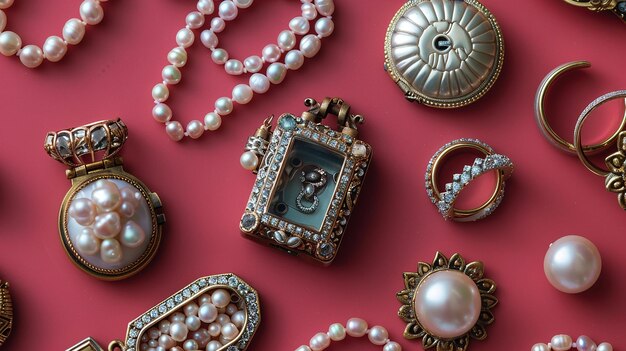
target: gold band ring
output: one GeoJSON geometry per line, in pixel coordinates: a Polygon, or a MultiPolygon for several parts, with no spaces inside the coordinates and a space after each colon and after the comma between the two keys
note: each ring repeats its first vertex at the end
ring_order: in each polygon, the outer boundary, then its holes
{"type": "MultiPolygon", "coordinates": [[[[576,153],[576,147],[571,143],[564,139],[555,132],[549,124],[545,116],[545,102],[547,93],[556,79],[566,72],[576,69],[592,67],[590,63],[586,61],[574,61],[559,66],[550,72],[542,81],[537,91],[535,99],[535,119],[540,130],[547,140],[559,149],[569,153],[576,153]]],[[[626,110],[621,123],[617,130],[607,139],[596,144],[582,146],[583,153],[592,153],[606,149],[609,146],[615,141],[618,135],[626,126],[626,110]]]]}

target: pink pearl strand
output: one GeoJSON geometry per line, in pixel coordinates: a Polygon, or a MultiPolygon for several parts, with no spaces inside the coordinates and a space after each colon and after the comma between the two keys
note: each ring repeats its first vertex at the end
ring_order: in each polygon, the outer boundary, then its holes
{"type": "Polygon", "coordinates": [[[401,351],[402,347],[397,343],[389,339],[387,330],[381,326],[375,326],[369,329],[366,321],[360,318],[350,318],[347,322],[345,327],[339,323],[335,323],[330,326],[328,332],[315,334],[311,339],[308,345],[303,345],[294,350],[297,351],[322,351],[330,346],[331,341],[340,341],[345,339],[346,334],[352,337],[361,337],[366,335],[371,343],[375,345],[383,345],[383,351],[401,351]]]}
{"type": "Polygon", "coordinates": [[[542,343],[538,343],[532,346],[531,351],[564,351],[572,349],[576,349],[579,351],[613,351],[613,347],[610,343],[604,342],[598,345],[589,337],[584,335],[578,337],[578,339],[574,342],[570,335],[560,334],[552,337],[550,343],[546,344],[542,343]]]}

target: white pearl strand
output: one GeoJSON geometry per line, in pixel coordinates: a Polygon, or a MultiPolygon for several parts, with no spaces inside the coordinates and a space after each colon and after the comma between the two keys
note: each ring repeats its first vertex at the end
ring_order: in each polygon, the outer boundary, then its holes
{"type": "Polygon", "coordinates": [[[542,343],[538,343],[532,346],[531,351],[564,351],[572,349],[576,349],[579,351],[613,351],[613,347],[610,343],[604,342],[598,345],[587,336],[583,335],[578,337],[575,343],[569,335],[559,334],[552,337],[551,342],[547,344],[542,343]]]}
{"type": "Polygon", "coordinates": [[[143,334],[140,340],[140,351],[194,351],[198,350],[215,351],[237,338],[245,324],[246,314],[242,301],[237,304],[233,301],[230,293],[224,289],[218,289],[212,292],[204,294],[194,301],[188,303],[180,310],[172,314],[169,319],[163,320],[143,334]]]}
{"type": "Polygon", "coordinates": [[[371,343],[375,345],[384,345],[383,351],[401,351],[402,347],[397,343],[389,339],[387,330],[381,326],[375,326],[368,329],[368,325],[365,320],[358,318],[350,318],[345,327],[339,323],[332,324],[327,333],[318,333],[312,337],[308,345],[303,345],[294,350],[297,351],[322,351],[330,346],[331,341],[340,341],[345,339],[346,334],[353,337],[361,337],[367,335],[371,343]]]}
{"type": "Polygon", "coordinates": [[[172,120],[173,113],[170,107],[165,103],[170,95],[168,85],[178,84],[183,77],[179,68],[186,64],[188,56],[185,49],[194,43],[195,36],[193,30],[202,27],[205,22],[205,17],[213,14],[215,10],[214,0],[198,0],[197,9],[186,16],[186,26],[177,32],[176,39],[178,46],[171,50],[168,55],[169,64],[162,69],[163,82],[154,86],[152,93],[155,105],[152,111],[154,119],[166,125],[166,132],[172,140],[179,141],[186,136],[197,139],[207,130],[216,131],[221,125],[221,117],[232,113],[235,102],[242,105],[250,102],[254,93],[261,94],[267,92],[271,84],[279,84],[283,81],[288,70],[298,70],[303,64],[305,58],[313,58],[321,49],[321,39],[332,34],[334,27],[332,16],[334,12],[334,0],[300,0],[302,15],[294,18],[289,23],[289,29],[283,31],[278,35],[277,44],[269,44],[264,47],[260,56],[254,55],[248,57],[242,62],[236,59],[230,59],[227,51],[218,47],[219,40],[217,34],[224,30],[227,21],[236,19],[239,9],[249,8],[254,0],[222,0],[217,9],[217,15],[210,20],[210,29],[204,30],[200,36],[201,42],[210,49],[213,62],[223,65],[227,74],[236,75],[251,73],[248,84],[239,84],[232,88],[232,97],[220,97],[215,102],[213,111],[206,114],[203,121],[195,120],[190,121],[185,130],[180,122],[172,120]],[[316,34],[307,34],[311,27],[309,22],[318,18],[318,13],[324,17],[317,20],[314,26],[316,34]],[[296,42],[296,35],[302,35],[298,49],[294,49],[296,42]],[[266,63],[270,63],[265,74],[258,73],[266,63]],[[279,61],[283,56],[283,62],[279,61]]]}
{"type": "Polygon", "coordinates": [[[80,43],[84,37],[86,25],[95,25],[101,22],[104,16],[104,13],[100,3],[109,0],[84,0],[80,6],[79,10],[81,19],[73,18],[67,21],[64,26],[62,32],[62,37],[56,36],[51,36],[46,39],[42,48],[36,45],[30,45],[22,46],[22,41],[20,36],[14,32],[10,31],[4,31],[7,23],[7,18],[4,10],[12,6],[14,0],[0,0],[0,53],[6,56],[17,55],[24,66],[31,68],[39,67],[45,58],[51,62],[59,62],[65,55],[69,45],[76,45],[80,43]]]}

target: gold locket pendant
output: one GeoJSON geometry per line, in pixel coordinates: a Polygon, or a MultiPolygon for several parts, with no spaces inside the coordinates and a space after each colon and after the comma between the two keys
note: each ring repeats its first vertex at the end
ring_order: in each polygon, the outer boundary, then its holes
{"type": "Polygon", "coordinates": [[[140,180],[123,170],[121,158],[115,156],[120,150],[127,137],[127,128],[120,119],[116,120],[101,121],[71,129],[48,133],[45,143],[45,149],[52,158],[71,167],[65,172],[72,184],[62,203],[59,215],[59,232],[63,246],[71,260],[81,269],[91,275],[104,280],[117,280],[127,278],[144,268],[153,258],[161,240],[162,225],[165,221],[160,199],[157,194],[150,191],[140,180]],[[91,157],[91,163],[83,163],[83,157],[91,157]]]}
{"type": "MultiPolygon", "coordinates": [[[[134,351],[145,350],[151,345],[159,345],[168,350],[175,348],[190,350],[204,350],[210,343],[215,351],[237,351],[246,350],[258,328],[261,318],[258,292],[236,275],[229,273],[199,278],[193,282],[131,321],[128,325],[125,341],[112,341],[108,347],[108,351],[134,351]],[[229,316],[229,321],[220,321],[223,315],[229,316]]],[[[66,351],[104,351],[101,347],[91,338],[87,338],[66,351]]]]}
{"type": "Polygon", "coordinates": [[[350,106],[338,98],[325,98],[320,104],[312,99],[305,100],[305,105],[310,108],[299,117],[289,114],[282,114],[275,130],[271,130],[271,116],[249,139],[240,161],[245,168],[258,174],[240,224],[240,229],[244,236],[295,255],[299,255],[323,264],[330,264],[336,256],[349,219],[358,198],[372,155],[371,146],[357,139],[357,125],[363,122],[363,116],[350,114],[350,106]],[[320,122],[329,114],[335,114],[338,119],[339,130],[334,130],[320,122]]]}

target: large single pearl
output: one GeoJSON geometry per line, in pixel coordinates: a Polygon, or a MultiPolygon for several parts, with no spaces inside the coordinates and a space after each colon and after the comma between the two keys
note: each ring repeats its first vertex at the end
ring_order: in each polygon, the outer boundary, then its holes
{"type": "Polygon", "coordinates": [[[186,17],[186,22],[187,26],[192,29],[196,29],[202,27],[204,23],[204,17],[201,13],[197,11],[194,11],[189,13],[186,17]]]}
{"type": "Polygon", "coordinates": [[[335,323],[330,325],[328,333],[329,336],[332,341],[340,341],[344,339],[346,335],[346,331],[343,325],[339,323],[335,323]]]}
{"type": "Polygon", "coordinates": [[[481,309],[481,299],[479,290],[474,281],[462,272],[451,270],[445,270],[433,273],[423,279],[416,290],[414,298],[416,315],[419,322],[428,332],[441,338],[453,338],[467,333],[477,323],[481,309]]]}
{"type": "Polygon", "coordinates": [[[225,339],[230,340],[232,340],[236,338],[239,333],[239,331],[236,326],[232,323],[227,323],[222,326],[221,332],[225,339]]]}
{"type": "Polygon", "coordinates": [[[122,249],[120,244],[117,240],[113,239],[107,239],[102,241],[100,249],[101,253],[101,258],[104,262],[109,263],[116,263],[122,261],[122,249]]]}
{"type": "Polygon", "coordinates": [[[208,130],[214,131],[218,129],[221,125],[221,118],[219,114],[214,112],[210,112],[205,115],[204,120],[204,127],[208,130]]]}
{"type": "Polygon", "coordinates": [[[211,57],[214,63],[219,64],[225,64],[228,60],[229,56],[226,50],[219,48],[214,50],[213,50],[211,54],[211,57]]]}
{"type": "Polygon", "coordinates": [[[277,45],[273,44],[267,44],[262,50],[262,56],[265,62],[267,62],[271,63],[275,62],[280,58],[281,54],[280,48],[277,45]]]}
{"type": "Polygon", "coordinates": [[[330,18],[324,17],[325,18],[321,18],[316,22],[315,27],[316,32],[319,36],[324,37],[331,35],[334,30],[334,23],[330,18]]]}
{"type": "Polygon", "coordinates": [[[538,343],[534,345],[533,345],[531,349],[531,351],[550,351],[550,347],[546,344],[542,343],[538,343]]]}
{"type": "Polygon", "coordinates": [[[46,40],[43,46],[43,52],[46,59],[51,62],[57,62],[61,60],[65,55],[67,51],[67,45],[60,37],[56,36],[49,36],[46,40]]]}
{"type": "Polygon", "coordinates": [[[215,110],[218,114],[223,116],[231,113],[233,109],[233,104],[231,99],[226,97],[221,97],[216,100],[215,105],[215,110]]]}
{"type": "Polygon", "coordinates": [[[327,334],[323,333],[316,333],[311,339],[309,343],[309,345],[312,351],[320,351],[325,349],[330,346],[330,342],[331,342],[330,338],[327,334]]]}
{"type": "Polygon", "coordinates": [[[184,136],[184,131],[182,125],[177,121],[170,121],[166,123],[166,132],[172,141],[180,141],[184,136]]]}
{"type": "Polygon", "coordinates": [[[89,226],[94,222],[97,212],[96,205],[89,199],[87,198],[73,199],[68,211],[69,216],[75,220],[79,224],[83,226],[89,226]]]}
{"type": "Polygon", "coordinates": [[[169,96],[169,90],[166,85],[162,83],[158,83],[153,87],[152,91],[152,95],[153,99],[157,102],[163,102],[167,100],[169,96]]]}
{"type": "Polygon", "coordinates": [[[613,348],[611,344],[609,343],[604,342],[600,344],[599,344],[597,348],[596,347],[596,351],[613,351],[613,348]]]}
{"type": "Polygon", "coordinates": [[[136,248],[140,246],[144,243],[146,238],[146,234],[142,227],[133,221],[131,220],[126,223],[122,229],[120,239],[122,245],[131,248],[136,248]]]}
{"type": "Polygon", "coordinates": [[[368,325],[366,321],[360,318],[352,318],[347,321],[346,326],[346,331],[349,336],[354,337],[361,337],[365,335],[367,333],[368,325]]]}
{"type": "Polygon", "coordinates": [[[256,169],[258,165],[259,161],[258,157],[254,152],[250,151],[246,151],[241,155],[240,159],[240,163],[243,168],[251,171],[256,169]]]}
{"type": "Polygon", "coordinates": [[[388,341],[383,348],[383,351],[402,351],[402,349],[401,345],[396,342],[392,341],[388,341]]]}
{"type": "Polygon", "coordinates": [[[81,254],[88,255],[94,255],[99,251],[100,247],[100,242],[98,238],[96,238],[91,228],[83,228],[80,232],[76,238],[76,247],[81,254]]]}
{"type": "Polygon", "coordinates": [[[213,340],[209,342],[206,347],[206,351],[215,351],[219,350],[222,346],[222,345],[219,341],[213,340]]]}
{"type": "Polygon", "coordinates": [[[236,311],[231,317],[231,321],[237,328],[241,329],[243,326],[244,325],[246,316],[244,311],[236,311]]]}
{"type": "Polygon", "coordinates": [[[164,123],[168,122],[172,117],[172,112],[171,108],[167,105],[163,103],[158,103],[153,107],[152,114],[155,120],[159,122],[164,123]]]}
{"type": "Polygon", "coordinates": [[[187,54],[184,48],[179,47],[175,47],[177,48],[174,48],[167,54],[168,62],[177,67],[182,67],[186,64],[187,60],[187,54]]]}
{"type": "Polygon", "coordinates": [[[238,13],[238,9],[236,5],[230,0],[226,0],[222,2],[221,2],[218,8],[219,17],[226,21],[230,21],[235,19],[237,17],[238,13]]]}
{"type": "Polygon", "coordinates": [[[217,308],[211,303],[205,303],[200,306],[198,312],[198,316],[202,322],[207,323],[211,323],[215,321],[217,317],[218,313],[217,308]]]}
{"type": "Polygon", "coordinates": [[[251,73],[255,73],[259,71],[263,66],[263,61],[260,56],[253,55],[246,58],[243,63],[247,72],[251,73]]]}
{"type": "Polygon", "coordinates": [[[223,289],[218,289],[214,291],[213,291],[211,295],[211,299],[216,308],[223,308],[227,306],[231,301],[230,293],[227,290],[223,289]]]}
{"type": "Polygon", "coordinates": [[[6,29],[7,20],[6,13],[5,15],[4,11],[0,10],[0,32],[4,31],[5,27],[6,29]]]}
{"type": "Polygon", "coordinates": [[[286,66],[282,63],[273,63],[268,66],[266,73],[266,75],[271,83],[274,84],[280,84],[284,79],[286,75],[287,71],[287,70],[286,66]]]}
{"type": "Polygon", "coordinates": [[[10,56],[15,55],[22,46],[22,42],[20,37],[16,33],[9,31],[4,32],[0,33],[0,53],[6,56],[10,56]]]}
{"type": "Polygon", "coordinates": [[[305,19],[310,20],[314,20],[317,16],[317,10],[313,4],[311,3],[305,3],[307,2],[303,3],[301,7],[302,15],[305,19]]]}
{"type": "Polygon", "coordinates": [[[194,41],[194,34],[190,29],[186,28],[182,28],[177,32],[176,39],[176,43],[181,47],[186,48],[192,45],[194,41]]]}
{"type": "Polygon", "coordinates": [[[303,66],[304,61],[304,57],[302,53],[298,50],[291,50],[286,54],[285,59],[285,65],[288,69],[292,70],[296,70],[303,66]]]}
{"type": "Polygon", "coordinates": [[[253,0],[234,0],[235,5],[239,8],[247,8],[251,6],[253,2],[253,0]]]}
{"type": "Polygon", "coordinates": [[[246,104],[250,102],[253,96],[253,91],[250,86],[249,86],[245,84],[238,84],[233,88],[232,95],[232,100],[240,104],[246,104]]]}
{"type": "Polygon", "coordinates": [[[191,138],[196,139],[198,138],[203,134],[204,130],[204,126],[201,121],[196,120],[193,120],[188,123],[187,128],[187,133],[191,138]]]}
{"type": "Polygon", "coordinates": [[[67,43],[72,45],[76,45],[81,42],[84,36],[85,32],[85,24],[77,19],[74,18],[67,21],[64,26],[62,31],[62,35],[64,39],[67,43]]]}
{"type": "Polygon", "coordinates": [[[178,342],[182,342],[186,340],[188,332],[188,329],[184,322],[177,321],[170,324],[170,335],[172,339],[178,342]]]}
{"type": "Polygon", "coordinates": [[[104,12],[99,2],[94,0],[85,0],[80,6],[79,10],[82,20],[86,23],[90,25],[95,25],[101,22],[104,16],[104,12]]]}
{"type": "Polygon", "coordinates": [[[39,66],[43,61],[44,57],[42,49],[35,45],[28,45],[23,47],[19,55],[21,63],[25,66],[29,68],[34,68],[39,66]]]}
{"type": "Polygon", "coordinates": [[[570,235],[561,238],[554,242],[549,248],[544,259],[544,271],[547,278],[552,285],[557,289],[563,292],[570,293],[578,293],[589,289],[597,280],[601,272],[602,263],[600,254],[596,246],[590,241],[583,237],[574,235],[570,235]]]}
{"type": "Polygon", "coordinates": [[[555,351],[565,351],[570,349],[572,345],[572,339],[569,335],[559,334],[561,335],[556,335],[552,337],[550,344],[551,344],[551,349],[555,351]]]}
{"type": "Polygon", "coordinates": [[[0,0],[0,9],[6,9],[12,6],[14,0],[0,0]]]}
{"type": "Polygon", "coordinates": [[[103,181],[96,184],[96,189],[93,190],[91,194],[91,198],[95,205],[103,211],[112,211],[118,208],[122,201],[121,193],[119,189],[116,184],[110,181],[103,181]]]}
{"type": "Polygon", "coordinates": [[[213,31],[209,30],[205,30],[201,32],[200,39],[204,46],[210,49],[217,47],[219,40],[217,36],[213,31]]]}
{"type": "Polygon", "coordinates": [[[291,50],[295,45],[296,43],[296,38],[293,32],[292,32],[288,30],[284,30],[280,32],[278,36],[277,41],[279,48],[285,51],[291,50]]]}
{"type": "Polygon", "coordinates": [[[224,68],[225,68],[226,73],[232,75],[240,75],[243,73],[244,67],[241,61],[240,61],[236,59],[229,59],[225,64],[224,68]]]}
{"type": "Polygon", "coordinates": [[[314,57],[319,51],[321,47],[321,42],[319,38],[313,34],[309,34],[302,38],[300,45],[300,50],[305,57],[310,58],[314,57]]]}
{"type": "Polygon", "coordinates": [[[289,23],[289,28],[295,33],[299,35],[303,35],[309,32],[310,27],[309,22],[306,18],[300,16],[292,19],[289,23]]]}
{"type": "Polygon", "coordinates": [[[314,2],[318,12],[322,15],[325,16],[331,16],[334,12],[335,7],[334,5],[334,1],[332,0],[315,0],[314,2]]]}
{"type": "Polygon", "coordinates": [[[209,15],[213,13],[214,11],[214,4],[213,0],[199,0],[197,4],[197,8],[201,13],[205,15],[209,15]]]}
{"type": "Polygon", "coordinates": [[[96,236],[102,239],[109,239],[113,238],[119,234],[121,230],[121,222],[119,214],[116,212],[106,212],[95,217],[95,222],[93,228],[96,236]]]}
{"type": "Polygon", "coordinates": [[[372,344],[377,345],[384,345],[387,341],[389,337],[388,332],[384,327],[380,326],[374,326],[369,330],[368,334],[368,338],[372,344]]]}
{"type": "Polygon", "coordinates": [[[259,73],[256,73],[251,76],[249,80],[249,84],[253,91],[258,94],[262,94],[268,91],[270,86],[270,83],[268,78],[264,75],[259,73]]]}
{"type": "Polygon", "coordinates": [[[589,337],[584,335],[580,335],[576,341],[576,347],[578,351],[595,351],[597,347],[596,343],[589,337]]]}
{"type": "Polygon", "coordinates": [[[175,66],[173,65],[168,65],[163,68],[162,73],[162,77],[164,82],[168,84],[178,84],[180,81],[182,77],[180,70],[175,66]]]}

